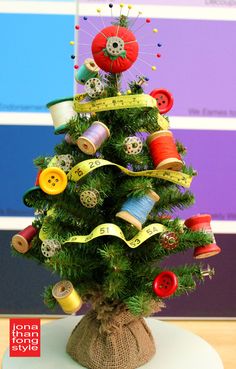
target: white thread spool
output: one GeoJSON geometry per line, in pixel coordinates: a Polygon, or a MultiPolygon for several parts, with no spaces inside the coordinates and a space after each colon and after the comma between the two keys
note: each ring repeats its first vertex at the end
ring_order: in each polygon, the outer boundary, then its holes
{"type": "Polygon", "coordinates": [[[51,114],[55,131],[56,134],[63,133],[65,129],[67,124],[71,119],[75,119],[77,116],[77,112],[75,112],[74,107],[73,97],[69,97],[71,98],[66,98],[58,100],[54,100],[48,103],[47,106],[51,114]]]}

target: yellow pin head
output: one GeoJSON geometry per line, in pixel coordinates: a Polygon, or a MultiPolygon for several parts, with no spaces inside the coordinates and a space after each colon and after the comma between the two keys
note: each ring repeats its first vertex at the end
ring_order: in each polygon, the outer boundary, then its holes
{"type": "Polygon", "coordinates": [[[121,92],[117,92],[117,96],[121,96],[121,92]]]}
{"type": "Polygon", "coordinates": [[[132,5],[129,4],[128,7],[129,10],[132,9],[132,5]]]}
{"type": "Polygon", "coordinates": [[[152,66],[151,68],[154,72],[156,70],[156,66],[152,66]]]}
{"type": "Polygon", "coordinates": [[[74,45],[76,43],[74,41],[70,41],[70,45],[74,45]]]}
{"type": "Polygon", "coordinates": [[[154,33],[158,33],[158,29],[154,28],[153,31],[154,33]]]}
{"type": "Polygon", "coordinates": [[[129,95],[133,93],[132,92],[129,88],[129,90],[127,90],[127,94],[129,95]]]}
{"type": "Polygon", "coordinates": [[[97,11],[97,13],[101,13],[101,9],[99,8],[95,11],[97,11]]]}
{"type": "Polygon", "coordinates": [[[120,8],[123,8],[124,7],[124,3],[120,3],[120,8]]]}

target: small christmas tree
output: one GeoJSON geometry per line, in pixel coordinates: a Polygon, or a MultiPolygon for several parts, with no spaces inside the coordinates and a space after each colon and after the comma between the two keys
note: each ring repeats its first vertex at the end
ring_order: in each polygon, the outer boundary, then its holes
{"type": "Polygon", "coordinates": [[[213,275],[214,270],[195,263],[174,268],[163,268],[161,262],[170,255],[194,249],[194,257],[198,259],[215,255],[220,252],[210,227],[210,216],[206,214],[194,216],[183,223],[173,216],[175,210],[191,206],[195,200],[193,194],[187,189],[196,173],[194,169],[185,165],[182,159],[187,150],[180,142],[176,142],[169,128],[169,120],[165,115],[173,105],[173,96],[166,89],[157,89],[146,95],[143,88],[149,78],[141,75],[129,83],[124,93],[121,86],[122,73],[130,68],[138,58],[139,46],[135,36],[131,30],[128,17],[121,14],[115,23],[99,31],[92,43],[93,58],[88,58],[80,68],[76,68],[75,77],[77,82],[85,87],[85,93],[70,98],[54,101],[48,104],[55,127],[55,133],[66,133],[63,141],[55,147],[55,155],[51,157],[39,157],[34,161],[39,170],[35,185],[24,194],[24,204],[35,209],[36,218],[32,225],[13,237],[12,244],[17,253],[36,260],[60,275],[62,280],[54,286],[46,287],[44,295],[45,303],[52,309],[58,302],[68,315],[77,312],[84,302],[90,302],[91,308],[72,333],[67,346],[68,353],[85,367],[97,369],[125,368],[129,369],[138,367],[148,361],[156,351],[151,333],[142,318],[160,311],[165,305],[164,300],[171,296],[177,296],[195,290],[197,282],[213,275]]]}

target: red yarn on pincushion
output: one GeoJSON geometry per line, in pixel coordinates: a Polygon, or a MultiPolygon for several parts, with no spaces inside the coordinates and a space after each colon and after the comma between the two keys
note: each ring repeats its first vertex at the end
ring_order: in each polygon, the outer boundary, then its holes
{"type": "Polygon", "coordinates": [[[134,35],[131,31],[124,27],[114,26],[109,26],[102,30],[95,37],[92,43],[92,53],[95,61],[99,67],[103,70],[107,72],[114,73],[120,73],[129,69],[136,60],[138,56],[139,46],[134,35]],[[107,42],[110,37],[117,37],[124,41],[124,47],[121,55],[112,56],[107,48],[107,42]]]}

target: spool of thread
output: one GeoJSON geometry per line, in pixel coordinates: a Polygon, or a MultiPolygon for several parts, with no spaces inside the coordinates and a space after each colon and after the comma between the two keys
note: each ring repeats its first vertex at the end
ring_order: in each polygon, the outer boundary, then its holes
{"type": "Polygon", "coordinates": [[[71,97],[72,98],[67,98],[59,100],[55,100],[48,103],[47,106],[51,114],[56,135],[64,132],[67,124],[71,119],[75,119],[77,116],[77,112],[75,112],[74,107],[73,98],[71,97]]]}
{"type": "Polygon", "coordinates": [[[193,231],[203,231],[210,234],[213,240],[214,241],[210,244],[196,247],[194,251],[194,258],[198,259],[207,258],[218,254],[221,252],[221,248],[216,244],[216,241],[210,225],[211,220],[211,216],[208,214],[199,214],[185,220],[185,226],[193,231]]]}
{"type": "Polygon", "coordinates": [[[83,134],[83,135],[78,138],[77,143],[77,144],[81,151],[88,155],[94,155],[96,152],[101,146],[109,137],[110,136],[110,132],[107,126],[101,122],[97,121],[95,121],[83,134]]]}
{"type": "Polygon", "coordinates": [[[27,252],[31,247],[31,242],[34,237],[38,232],[38,230],[34,227],[31,225],[12,237],[12,245],[18,252],[23,254],[27,252]]]}
{"type": "Polygon", "coordinates": [[[146,220],[148,216],[156,202],[158,202],[160,198],[154,191],[150,190],[144,196],[140,197],[130,197],[123,205],[120,212],[117,213],[116,216],[130,223],[135,226],[138,230],[142,230],[142,225],[146,220]]]}
{"type": "Polygon", "coordinates": [[[75,144],[74,143],[72,137],[68,134],[70,133],[66,133],[65,138],[64,138],[67,143],[71,145],[75,144]]]}
{"type": "Polygon", "coordinates": [[[84,62],[84,63],[75,74],[75,78],[77,82],[83,85],[91,78],[96,77],[100,69],[93,59],[91,58],[87,58],[84,62]]]}
{"type": "Polygon", "coordinates": [[[53,297],[55,298],[65,313],[70,314],[76,313],[81,307],[83,303],[81,298],[76,291],[73,286],[71,282],[66,280],[63,280],[54,285],[52,292],[53,297]]]}
{"type": "Polygon", "coordinates": [[[182,169],[183,164],[180,156],[177,150],[172,133],[166,130],[155,132],[148,137],[147,141],[152,158],[156,169],[168,169],[178,171],[182,169]]]}
{"type": "Polygon", "coordinates": [[[37,174],[35,182],[35,186],[39,186],[39,178],[42,171],[43,170],[39,170],[37,174]]]}

